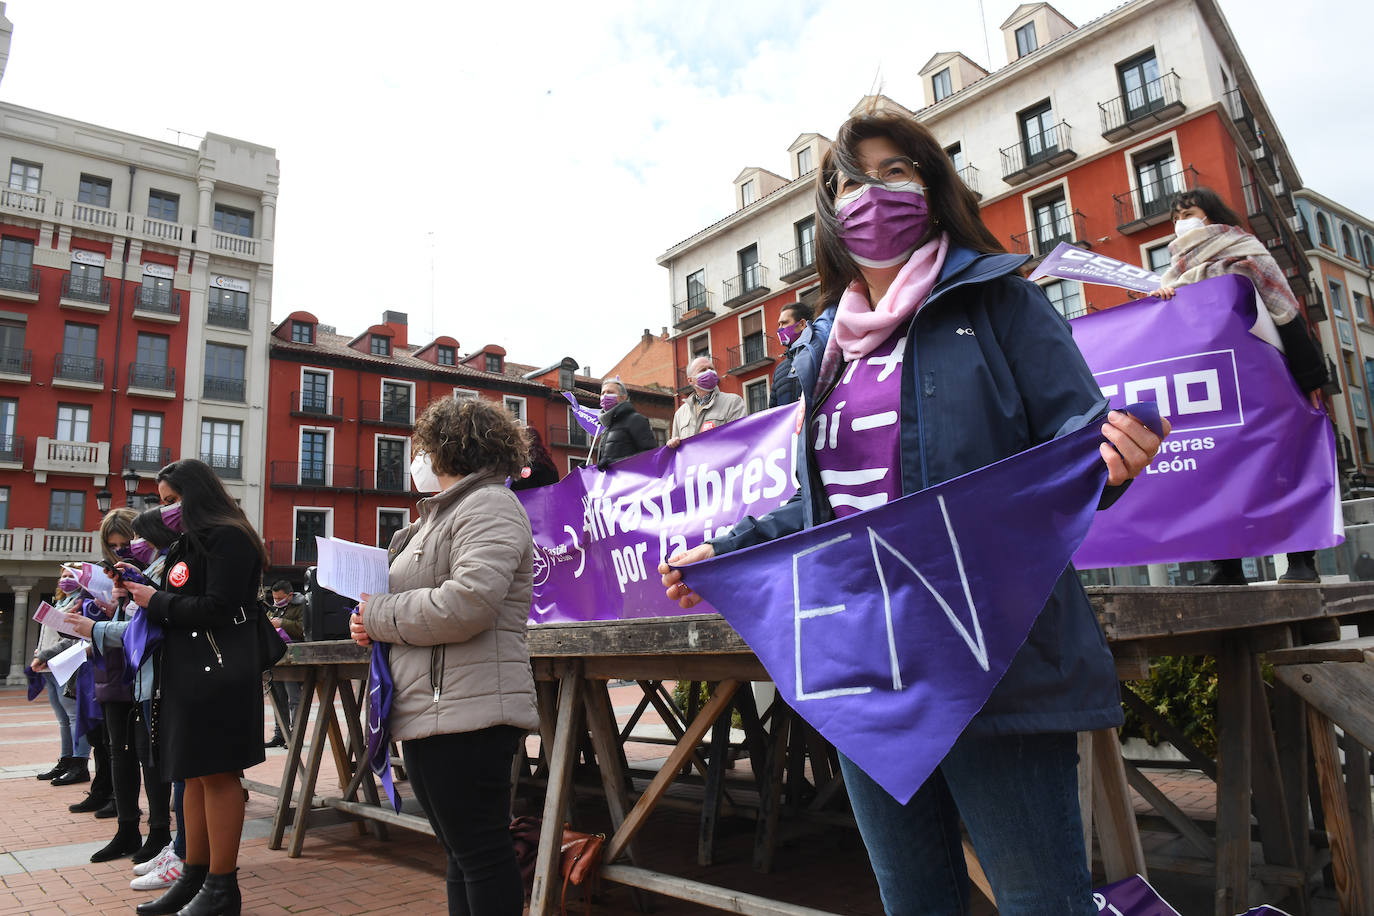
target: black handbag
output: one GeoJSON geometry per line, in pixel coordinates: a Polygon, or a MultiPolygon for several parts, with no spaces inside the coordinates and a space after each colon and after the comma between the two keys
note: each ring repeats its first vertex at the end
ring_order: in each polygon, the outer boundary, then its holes
{"type": "Polygon", "coordinates": [[[260,670],[266,671],[273,667],[286,653],[287,647],[285,642],[273,627],[265,613],[259,611],[255,614],[256,620],[256,639],[260,663],[260,670]]]}

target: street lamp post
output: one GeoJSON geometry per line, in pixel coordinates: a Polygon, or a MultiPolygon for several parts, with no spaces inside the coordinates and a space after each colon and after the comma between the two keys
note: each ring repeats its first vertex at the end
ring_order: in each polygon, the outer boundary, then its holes
{"type": "Polygon", "coordinates": [[[136,471],[130,468],[126,468],[122,475],[126,497],[126,505],[130,508],[136,508],[136,495],[140,482],[140,478],[136,471]]]}
{"type": "Polygon", "coordinates": [[[98,510],[101,516],[102,520],[111,507],[112,501],[112,493],[107,489],[103,488],[97,492],[95,497],[98,510]]]}

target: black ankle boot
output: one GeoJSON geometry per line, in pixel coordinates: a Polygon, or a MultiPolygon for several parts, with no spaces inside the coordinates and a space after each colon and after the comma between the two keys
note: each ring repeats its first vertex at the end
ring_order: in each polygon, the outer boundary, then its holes
{"type": "Polygon", "coordinates": [[[70,805],[68,809],[70,813],[85,813],[100,811],[110,800],[107,796],[93,792],[88,792],[85,798],[80,802],[70,805]]]}
{"type": "Polygon", "coordinates": [[[136,906],[136,912],[141,916],[171,916],[178,913],[194,899],[205,882],[208,874],[208,865],[188,865],[184,866],[180,877],[160,897],[136,906]]]}
{"type": "Polygon", "coordinates": [[[140,849],[142,840],[137,821],[131,822],[120,822],[115,837],[104,847],[91,855],[90,860],[93,863],[105,862],[131,855],[140,849]]]}
{"type": "Polygon", "coordinates": [[[90,776],[88,760],[83,758],[70,758],[70,765],[63,771],[50,780],[50,784],[54,786],[60,786],[86,782],[90,782],[90,776]]]}
{"type": "Polygon", "coordinates": [[[53,768],[36,775],[36,779],[43,781],[50,781],[64,772],[71,767],[74,762],[74,758],[63,756],[53,768]]]}
{"type": "Polygon", "coordinates": [[[190,904],[179,912],[178,916],[241,916],[241,896],[237,882],[237,870],[224,875],[208,874],[200,890],[190,904]]]}
{"type": "Polygon", "coordinates": [[[154,828],[150,826],[149,833],[142,846],[132,855],[132,864],[139,865],[154,859],[171,841],[169,828],[154,828]]]}

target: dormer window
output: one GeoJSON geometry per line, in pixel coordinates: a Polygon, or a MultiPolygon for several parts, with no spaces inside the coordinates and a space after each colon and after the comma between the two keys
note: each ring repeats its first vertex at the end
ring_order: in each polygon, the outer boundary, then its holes
{"type": "Polygon", "coordinates": [[[814,169],[812,149],[808,146],[798,151],[797,158],[798,176],[806,175],[814,169]]]}
{"type": "Polygon", "coordinates": [[[439,345],[436,348],[436,363],[441,366],[455,366],[455,350],[453,346],[439,345]]]}
{"type": "Polygon", "coordinates": [[[1018,58],[1023,57],[1037,50],[1038,44],[1035,26],[1034,22],[1029,22],[1015,30],[1015,36],[1018,58]]]}
{"type": "Polygon", "coordinates": [[[490,373],[499,374],[503,372],[503,361],[500,355],[489,353],[485,355],[485,370],[490,373]]]}
{"type": "Polygon", "coordinates": [[[756,187],[754,179],[750,179],[741,185],[741,200],[743,206],[747,206],[753,203],[756,199],[756,187]]]}
{"type": "Polygon", "coordinates": [[[373,334],[370,338],[370,354],[378,356],[391,356],[391,341],[389,337],[373,334]]]}
{"type": "Polygon", "coordinates": [[[311,323],[293,320],[291,323],[291,341],[297,343],[310,344],[314,343],[315,331],[314,327],[311,323]]]}
{"type": "Polygon", "coordinates": [[[574,387],[574,371],[565,367],[559,369],[558,378],[558,384],[561,389],[570,390],[574,387]]]}
{"type": "Polygon", "coordinates": [[[934,103],[942,100],[953,94],[951,71],[950,68],[946,68],[933,76],[932,81],[934,103]]]}

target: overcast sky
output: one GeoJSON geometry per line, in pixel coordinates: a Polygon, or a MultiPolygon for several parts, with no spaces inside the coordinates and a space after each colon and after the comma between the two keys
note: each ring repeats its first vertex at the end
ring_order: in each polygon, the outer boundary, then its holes
{"type": "MultiPolygon", "coordinates": [[[[378,321],[385,308],[409,312],[412,343],[452,334],[466,352],[499,342],[515,361],[548,365],[570,355],[599,374],[632,347],[645,327],[657,333],[669,320],[670,290],[655,256],[731,211],[734,175],[750,164],[790,176],[785,148],[803,131],[829,135],[879,78],[886,94],[915,109],[923,103],[918,70],[935,51],[958,50],[987,65],[983,28],[976,4],[909,0],[856,3],[839,0],[589,0],[583,3],[363,3],[9,0],[14,36],[0,99],[163,140],[212,131],[275,147],[282,165],[272,319],[302,308],[351,335],[378,321]]],[[[1291,2],[1222,0],[1224,9],[1307,186],[1374,217],[1374,177],[1367,163],[1374,136],[1367,96],[1367,40],[1374,31],[1374,5],[1317,0],[1296,16],[1291,2]]],[[[1016,3],[985,5],[992,69],[1006,63],[999,27],[1016,3]]],[[[1080,25],[1115,6],[1103,0],[1057,0],[1056,8],[1080,25]]]]}

